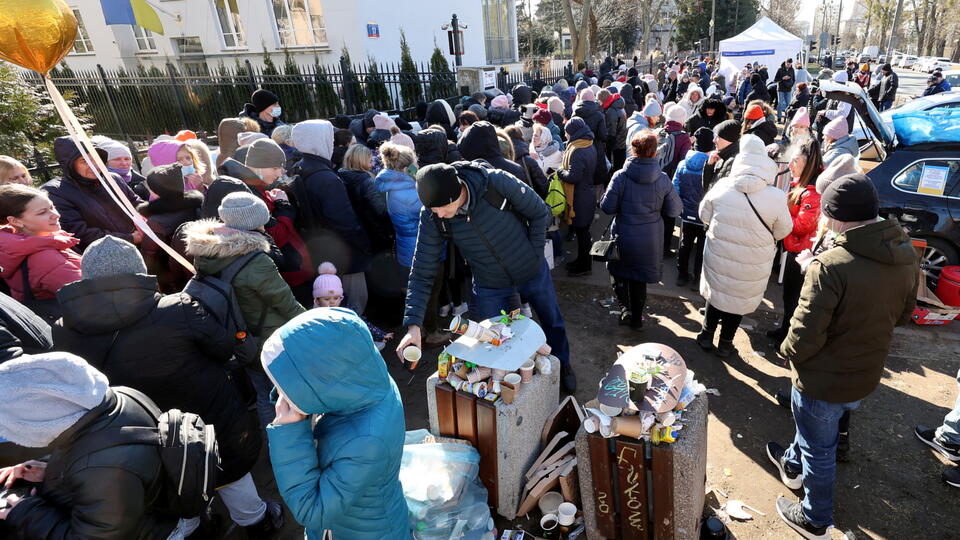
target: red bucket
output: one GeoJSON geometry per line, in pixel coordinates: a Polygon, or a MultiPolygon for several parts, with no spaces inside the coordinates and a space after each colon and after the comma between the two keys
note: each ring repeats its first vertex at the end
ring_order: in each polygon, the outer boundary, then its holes
{"type": "Polygon", "coordinates": [[[940,275],[935,293],[942,303],[949,306],[960,306],[960,266],[944,266],[940,275]]]}

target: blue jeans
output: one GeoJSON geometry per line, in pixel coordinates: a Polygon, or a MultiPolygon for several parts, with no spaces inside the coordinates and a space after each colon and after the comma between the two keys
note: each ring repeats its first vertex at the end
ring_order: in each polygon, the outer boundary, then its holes
{"type": "Polygon", "coordinates": [[[891,99],[889,100],[885,100],[880,102],[879,111],[883,111],[891,108],[893,100],[891,99]]]}
{"type": "Polygon", "coordinates": [[[783,113],[787,108],[790,102],[791,98],[791,91],[784,92],[782,91],[778,91],[778,99],[777,106],[778,120],[783,114],[783,113]]]}
{"type": "Polygon", "coordinates": [[[547,264],[544,259],[541,271],[531,279],[517,287],[499,288],[488,288],[480,286],[474,280],[473,289],[475,309],[471,310],[480,320],[487,319],[500,315],[501,310],[509,311],[517,306],[510,306],[511,301],[519,294],[530,305],[538,318],[552,352],[560,361],[562,366],[569,366],[569,347],[564,324],[547,264]]]}
{"type": "Polygon", "coordinates": [[[276,416],[275,407],[270,400],[270,394],[274,387],[273,383],[266,374],[262,371],[249,368],[245,368],[247,373],[256,392],[256,403],[257,415],[260,421],[262,428],[266,428],[276,416]]]}
{"type": "MultiPolygon", "coordinates": [[[[959,390],[954,407],[945,417],[942,426],[936,430],[936,435],[942,442],[956,445],[960,445],[960,392],[959,390]]],[[[957,375],[958,387],[960,391],[960,372],[959,370],[957,375]]]]}
{"type": "Polygon", "coordinates": [[[794,386],[791,395],[792,410],[796,426],[795,440],[785,451],[784,460],[790,471],[803,471],[802,477],[805,496],[802,507],[805,516],[814,526],[827,526],[833,524],[833,496],[836,471],[836,452],[839,420],[846,411],[851,411],[857,408],[860,402],[836,403],[815,399],[804,395],[794,386]]]}

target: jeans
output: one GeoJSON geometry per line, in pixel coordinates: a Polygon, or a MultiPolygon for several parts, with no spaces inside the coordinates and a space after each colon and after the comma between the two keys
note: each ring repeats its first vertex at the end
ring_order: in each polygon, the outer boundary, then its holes
{"type": "Polygon", "coordinates": [[[263,429],[269,425],[276,416],[275,407],[270,400],[270,394],[274,387],[273,383],[266,374],[262,371],[249,368],[245,368],[252,384],[256,392],[256,403],[257,415],[263,429]]]}
{"type": "Polygon", "coordinates": [[[501,310],[509,311],[516,307],[509,304],[519,294],[529,303],[536,314],[554,355],[559,359],[563,367],[569,366],[569,347],[564,324],[547,264],[544,259],[541,271],[531,279],[517,287],[497,288],[482,287],[474,281],[473,291],[476,315],[479,320],[487,319],[500,315],[501,310]]]}
{"type": "MultiPolygon", "coordinates": [[[[945,417],[942,425],[936,431],[936,437],[944,443],[956,445],[960,445],[960,392],[958,392],[954,407],[945,417]]],[[[960,389],[960,371],[958,371],[957,377],[958,385],[958,389],[960,389]]]]}
{"type": "Polygon", "coordinates": [[[784,92],[782,91],[778,91],[777,114],[779,120],[783,116],[783,112],[787,109],[791,99],[791,91],[784,92]]]}
{"type": "Polygon", "coordinates": [[[796,260],[797,254],[789,251],[785,263],[783,287],[782,295],[784,310],[780,328],[782,332],[788,332],[792,316],[798,304],[801,291],[804,279],[804,275],[799,265],[796,260]]]}
{"type": "Polygon", "coordinates": [[[892,106],[893,101],[894,100],[890,99],[889,100],[885,100],[880,102],[879,107],[879,111],[883,111],[891,108],[892,106]]]}
{"type": "Polygon", "coordinates": [[[707,303],[705,313],[704,321],[702,331],[707,333],[712,337],[716,330],[718,323],[721,327],[720,334],[720,340],[725,341],[733,341],[736,332],[744,316],[728,313],[720,310],[707,303]]]}
{"type": "Polygon", "coordinates": [[[258,493],[251,474],[247,473],[240,479],[217,490],[232,519],[236,524],[242,527],[252,525],[263,519],[267,506],[258,493]]]}
{"type": "Polygon", "coordinates": [[[699,224],[683,222],[681,226],[681,235],[680,246],[678,252],[678,276],[685,278],[690,278],[689,265],[689,261],[692,250],[696,249],[696,253],[693,274],[699,276],[702,269],[705,235],[705,227],[699,224]]]}
{"type": "Polygon", "coordinates": [[[860,402],[835,403],[806,397],[794,386],[791,393],[792,410],[796,426],[795,439],[785,452],[784,461],[790,471],[803,471],[802,478],[805,495],[802,506],[805,517],[815,526],[827,526],[833,524],[833,496],[836,471],[836,448],[838,440],[839,422],[844,413],[856,409],[860,402]]]}

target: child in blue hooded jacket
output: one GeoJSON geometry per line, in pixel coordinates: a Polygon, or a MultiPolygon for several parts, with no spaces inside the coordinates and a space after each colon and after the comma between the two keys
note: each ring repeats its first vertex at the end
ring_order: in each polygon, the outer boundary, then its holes
{"type": "Polygon", "coordinates": [[[676,283],[678,287],[686,286],[691,280],[691,274],[689,270],[689,261],[692,250],[696,250],[693,275],[693,281],[697,283],[702,269],[705,234],[705,226],[699,218],[699,206],[704,194],[702,178],[704,167],[709,157],[708,153],[714,149],[714,131],[707,127],[700,127],[695,131],[693,148],[687,152],[684,160],[679,163],[673,178],[673,184],[678,193],[683,204],[681,236],[677,260],[678,266],[678,277],[676,283]]]}

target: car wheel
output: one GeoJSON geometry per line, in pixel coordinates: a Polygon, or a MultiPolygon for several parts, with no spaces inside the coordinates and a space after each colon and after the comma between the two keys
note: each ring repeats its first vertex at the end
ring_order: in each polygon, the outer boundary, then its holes
{"type": "Polygon", "coordinates": [[[960,256],[958,256],[957,249],[949,242],[943,239],[934,237],[922,238],[927,242],[927,246],[924,250],[923,256],[920,261],[920,266],[927,279],[927,283],[928,287],[931,291],[935,290],[940,274],[944,266],[960,264],[960,256]]]}

